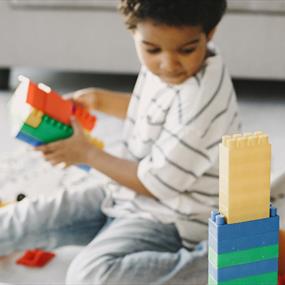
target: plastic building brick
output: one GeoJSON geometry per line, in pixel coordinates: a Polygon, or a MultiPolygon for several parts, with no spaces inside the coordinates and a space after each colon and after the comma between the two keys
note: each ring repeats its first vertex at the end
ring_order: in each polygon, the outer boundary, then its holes
{"type": "Polygon", "coordinates": [[[73,130],[71,126],[63,124],[53,119],[46,115],[42,115],[42,120],[40,124],[37,128],[35,128],[25,123],[23,125],[21,129],[21,132],[35,139],[44,143],[47,143],[62,139],[68,138],[68,137],[72,136],[73,132],[73,130]]]}
{"type": "Polygon", "coordinates": [[[43,112],[40,111],[36,109],[33,109],[28,117],[25,122],[25,124],[26,124],[34,128],[40,127],[38,126],[41,124],[43,115],[44,115],[43,112]]]}
{"type": "Polygon", "coordinates": [[[271,215],[269,218],[233,224],[226,224],[225,217],[214,210],[209,221],[209,284],[225,285],[232,284],[248,284],[252,285],[269,284],[276,285],[277,281],[278,261],[278,247],[279,225],[279,218],[275,208],[270,208],[271,215]],[[263,245],[263,235],[265,235],[269,244],[263,245]],[[267,283],[261,283],[265,274],[267,283]],[[259,242],[252,242],[253,238],[259,242]]]}
{"type": "Polygon", "coordinates": [[[43,267],[55,257],[55,254],[51,252],[36,249],[34,250],[29,250],[25,252],[23,256],[19,258],[16,262],[17,264],[26,266],[31,267],[43,267]]]}
{"type": "Polygon", "coordinates": [[[279,273],[280,275],[284,275],[284,279],[285,277],[285,230],[281,229],[283,230],[280,230],[279,241],[279,273]]]}
{"type": "Polygon", "coordinates": [[[220,282],[218,282],[215,280],[210,276],[209,280],[208,285],[276,285],[277,283],[277,278],[275,273],[274,272],[272,273],[266,273],[264,274],[251,276],[243,278],[240,278],[232,280],[220,282]]]}
{"type": "Polygon", "coordinates": [[[96,117],[91,115],[89,112],[79,105],[78,104],[74,104],[73,113],[74,115],[82,126],[87,130],[92,130],[94,127],[96,123],[96,117]]]}
{"type": "Polygon", "coordinates": [[[278,251],[279,249],[278,244],[262,247],[257,247],[245,250],[236,251],[232,252],[228,252],[223,254],[216,253],[213,249],[209,248],[209,260],[212,265],[217,268],[222,268],[232,266],[239,265],[256,262],[269,259],[278,259],[278,251]]]}
{"type": "MultiPolygon", "coordinates": [[[[85,109],[71,100],[64,100],[59,94],[42,84],[37,85],[23,76],[19,78],[21,82],[15,92],[10,103],[11,109],[10,107],[13,128],[12,132],[15,137],[33,146],[39,146],[48,143],[67,138],[73,135],[73,131],[70,120],[71,116],[75,116],[78,121],[82,126],[86,135],[92,144],[101,149],[104,148],[104,143],[99,139],[91,137],[89,131],[92,130],[96,122],[96,117],[90,114],[88,110],[85,109]]],[[[80,165],[79,167],[85,170],[90,169],[90,167],[85,165],[80,165]]]]}
{"type": "Polygon", "coordinates": [[[28,89],[26,102],[35,108],[39,110],[48,115],[56,120],[65,124],[70,124],[70,118],[73,113],[73,102],[70,100],[65,100],[57,93],[55,91],[49,90],[51,92],[46,92],[41,86],[43,85],[38,85],[30,81],[28,89]]]}
{"type": "MultiPolygon", "coordinates": [[[[213,210],[209,221],[209,272],[208,285],[276,285],[278,281],[279,228],[279,218],[276,208],[270,206],[270,169],[271,147],[268,141],[268,137],[259,131],[253,134],[226,136],[220,145],[220,188],[219,211],[213,210]]],[[[279,258],[279,267],[281,262],[279,258]]]]}
{"type": "Polygon", "coordinates": [[[45,144],[43,142],[36,139],[20,131],[16,136],[16,138],[24,142],[29,144],[30,145],[35,147],[38,146],[45,144]]]}
{"type": "Polygon", "coordinates": [[[30,81],[27,97],[27,103],[51,117],[58,121],[69,125],[71,125],[70,118],[73,114],[85,129],[90,131],[94,128],[96,120],[95,116],[93,116],[86,110],[82,107],[76,104],[71,100],[66,100],[61,97],[57,92],[50,90],[42,85],[37,85],[30,81]],[[46,92],[44,89],[48,90],[50,92],[46,92]]]}
{"type": "MultiPolygon", "coordinates": [[[[35,139],[43,144],[70,137],[73,133],[73,130],[71,126],[63,124],[53,119],[46,115],[42,115],[40,124],[35,128],[27,123],[24,123],[20,131],[23,134],[27,135],[31,139],[35,139]]],[[[100,140],[96,138],[91,137],[89,133],[85,131],[85,134],[88,138],[90,142],[98,148],[103,149],[105,144],[100,140]]],[[[35,143],[32,144],[35,145],[35,143]]]]}
{"type": "Polygon", "coordinates": [[[217,239],[222,241],[232,239],[239,237],[249,237],[270,232],[276,232],[278,238],[279,230],[279,216],[277,215],[276,208],[271,208],[271,214],[270,218],[263,219],[233,224],[226,224],[223,215],[218,215],[212,216],[209,220],[209,233],[213,235],[217,239]]]}
{"type": "Polygon", "coordinates": [[[271,146],[268,141],[268,136],[260,132],[251,134],[228,136],[224,136],[220,148],[220,178],[219,201],[219,211],[226,217],[227,223],[237,223],[256,219],[260,219],[269,217],[270,194],[270,172],[271,150],[271,146]]]}
{"type": "Polygon", "coordinates": [[[0,208],[6,207],[7,206],[11,204],[11,202],[6,202],[0,201],[0,208]]]}
{"type": "Polygon", "coordinates": [[[105,148],[103,147],[105,146],[103,141],[93,137],[87,132],[85,130],[85,134],[88,138],[91,144],[92,144],[98,148],[101,149],[105,148]]]}
{"type": "Polygon", "coordinates": [[[94,128],[96,121],[96,117],[90,114],[89,111],[80,106],[71,100],[67,100],[62,97],[56,92],[52,90],[47,86],[43,84],[36,84],[27,78],[20,76],[19,79],[21,82],[17,89],[16,89],[13,102],[14,108],[18,114],[15,115],[21,116],[21,121],[25,121],[30,114],[32,108],[37,110],[64,124],[71,125],[70,117],[74,115],[80,123],[84,129],[90,131],[94,128]],[[18,104],[18,108],[14,106],[18,104]]]}
{"type": "Polygon", "coordinates": [[[244,236],[239,236],[235,238],[227,239],[221,239],[223,238],[217,239],[214,235],[210,234],[209,235],[209,246],[218,253],[224,253],[232,251],[237,251],[250,249],[251,248],[268,246],[277,244],[278,242],[278,231],[270,231],[270,232],[258,234],[254,234],[249,236],[248,235],[244,236]]]}
{"type": "Polygon", "coordinates": [[[262,275],[262,274],[275,272],[275,282],[277,281],[278,261],[278,259],[274,258],[275,259],[264,260],[257,262],[228,267],[216,270],[210,263],[209,268],[209,272],[212,277],[220,282],[232,280],[242,278],[246,278],[246,277],[262,275]]]}
{"type": "Polygon", "coordinates": [[[285,275],[279,275],[278,280],[278,285],[285,285],[285,275]]]}

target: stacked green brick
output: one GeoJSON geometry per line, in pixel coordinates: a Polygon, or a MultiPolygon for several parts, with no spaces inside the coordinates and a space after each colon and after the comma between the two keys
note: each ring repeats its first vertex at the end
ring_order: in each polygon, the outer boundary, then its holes
{"type": "Polygon", "coordinates": [[[22,133],[28,136],[32,139],[42,142],[44,144],[62,139],[68,138],[68,137],[72,136],[73,132],[73,131],[72,127],[64,124],[58,121],[57,121],[46,115],[43,115],[42,118],[41,122],[38,127],[34,128],[33,126],[29,125],[26,123],[24,123],[20,131],[22,133]]]}
{"type": "Polygon", "coordinates": [[[271,208],[271,215],[269,218],[233,224],[226,224],[222,215],[214,211],[209,222],[209,276],[208,285],[276,285],[278,274],[278,256],[279,218],[275,208],[271,208]]]}

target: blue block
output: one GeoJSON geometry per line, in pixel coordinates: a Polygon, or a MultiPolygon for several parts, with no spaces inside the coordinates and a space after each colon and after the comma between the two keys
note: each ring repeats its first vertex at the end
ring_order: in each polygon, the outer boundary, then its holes
{"type": "Polygon", "coordinates": [[[279,232],[279,216],[277,215],[268,218],[251,221],[233,224],[218,224],[210,218],[209,221],[209,234],[215,237],[217,240],[221,241],[233,239],[237,239],[240,237],[246,238],[269,233],[270,232],[279,232]]]}
{"type": "Polygon", "coordinates": [[[91,168],[89,165],[81,164],[77,165],[77,167],[78,167],[84,171],[89,172],[91,168]]]}
{"type": "Polygon", "coordinates": [[[224,268],[220,269],[217,269],[214,267],[209,263],[209,273],[213,278],[219,282],[227,281],[235,279],[248,277],[250,276],[259,275],[267,273],[276,272],[278,271],[278,259],[276,258],[277,259],[273,259],[246,264],[229,267],[224,268]]]}
{"type": "Polygon", "coordinates": [[[20,131],[17,135],[16,138],[29,144],[35,147],[38,146],[43,145],[44,143],[24,133],[20,131]]]}
{"type": "Polygon", "coordinates": [[[261,234],[249,236],[243,237],[245,236],[241,236],[227,240],[222,238],[218,239],[213,235],[209,232],[209,246],[219,254],[228,252],[244,250],[252,248],[268,246],[276,244],[278,244],[279,238],[279,231],[275,231],[273,232],[269,232],[261,234]]]}

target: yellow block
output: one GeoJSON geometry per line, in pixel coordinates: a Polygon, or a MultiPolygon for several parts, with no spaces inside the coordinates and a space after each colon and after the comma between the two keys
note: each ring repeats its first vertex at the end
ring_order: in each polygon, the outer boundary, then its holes
{"type": "Polygon", "coordinates": [[[14,202],[1,202],[0,200],[0,208],[6,207],[7,206],[13,203],[14,202]]]}
{"type": "Polygon", "coordinates": [[[259,131],[253,134],[249,133],[242,135],[225,136],[220,146],[220,175],[219,198],[219,211],[226,217],[227,223],[236,223],[270,217],[270,173],[271,151],[271,146],[268,141],[268,136],[259,131]]]}
{"type": "Polygon", "coordinates": [[[32,111],[26,120],[25,123],[26,124],[34,128],[37,128],[40,124],[42,120],[43,114],[44,113],[36,109],[33,109],[32,111]]]}
{"type": "Polygon", "coordinates": [[[101,149],[105,148],[103,147],[105,146],[103,141],[97,138],[91,136],[89,132],[85,130],[84,129],[84,133],[92,144],[98,148],[101,149]]]}
{"type": "Polygon", "coordinates": [[[97,148],[102,149],[104,148],[104,143],[100,140],[96,138],[91,138],[90,136],[89,140],[90,138],[91,143],[97,147],[97,148]]]}

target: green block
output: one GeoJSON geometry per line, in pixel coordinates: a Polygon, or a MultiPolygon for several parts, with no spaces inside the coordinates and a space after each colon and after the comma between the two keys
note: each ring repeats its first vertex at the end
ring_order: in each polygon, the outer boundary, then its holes
{"type": "Polygon", "coordinates": [[[251,249],[219,254],[217,254],[210,246],[209,251],[209,260],[212,265],[217,268],[221,268],[250,263],[252,263],[263,260],[278,258],[278,244],[262,247],[256,247],[251,249]]]}
{"type": "Polygon", "coordinates": [[[53,119],[46,115],[44,115],[40,124],[37,128],[33,128],[33,127],[24,123],[21,129],[22,132],[44,143],[47,143],[52,142],[72,136],[73,132],[73,131],[72,127],[64,124],[53,119]]]}
{"type": "Polygon", "coordinates": [[[277,285],[278,281],[278,276],[277,272],[272,272],[270,273],[269,273],[258,275],[248,277],[244,278],[237,279],[226,281],[221,282],[217,282],[212,276],[209,276],[208,281],[208,285],[277,285]]]}

